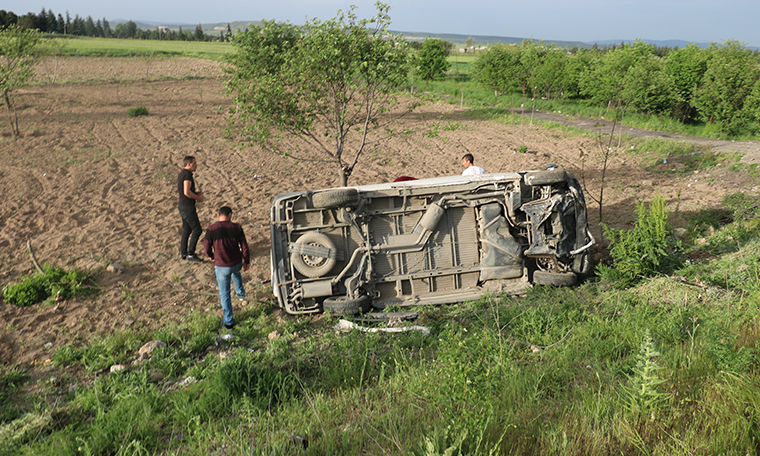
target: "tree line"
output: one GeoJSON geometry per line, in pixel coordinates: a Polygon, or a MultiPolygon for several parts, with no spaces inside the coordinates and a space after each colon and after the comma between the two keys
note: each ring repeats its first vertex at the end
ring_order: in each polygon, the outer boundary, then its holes
{"type": "Polygon", "coordinates": [[[640,40],[612,48],[564,49],[526,40],[519,46],[500,45],[492,47],[480,53],[473,64],[473,78],[484,87],[500,94],[519,92],[526,99],[573,100],[593,106],[607,108],[619,115],[631,112],[668,117],[683,123],[713,122],[721,132],[731,135],[747,132],[756,133],[760,128],[760,60],[758,53],[731,39],[721,44],[714,43],[703,49],[694,44],[662,53],[654,46],[640,40]]]}
{"type": "Polygon", "coordinates": [[[20,17],[11,11],[0,10],[0,28],[5,28],[11,26],[18,26],[25,29],[38,30],[43,33],[78,36],[130,39],[145,39],[187,41],[228,41],[232,33],[229,23],[227,27],[227,35],[222,31],[218,37],[204,33],[202,26],[198,24],[193,31],[180,27],[176,30],[160,27],[147,30],[140,29],[135,22],[131,21],[117,24],[112,28],[106,18],[94,20],[90,15],[85,18],[76,15],[72,18],[67,10],[65,17],[60,13],[56,15],[52,10],[43,8],[39,14],[30,12],[20,17]]]}

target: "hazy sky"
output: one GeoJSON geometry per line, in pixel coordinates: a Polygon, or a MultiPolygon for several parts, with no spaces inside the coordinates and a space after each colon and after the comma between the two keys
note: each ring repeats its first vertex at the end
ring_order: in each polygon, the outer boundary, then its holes
{"type": "MultiPolygon", "coordinates": [[[[649,40],[678,39],[698,43],[722,42],[728,39],[737,40],[749,46],[760,46],[760,3],[756,0],[547,0],[540,1],[486,0],[389,0],[392,30],[411,32],[485,35],[567,41],[595,42],[642,39],[649,40]]],[[[351,4],[358,6],[358,18],[371,18],[376,12],[373,0],[229,0],[220,2],[205,0],[133,0],[117,2],[98,0],[2,0],[0,8],[21,15],[30,12],[39,13],[43,7],[63,16],[68,9],[70,14],[112,21],[118,19],[153,22],[194,24],[219,22],[273,20],[302,24],[305,18],[331,19],[339,9],[347,10],[351,4]]]]}

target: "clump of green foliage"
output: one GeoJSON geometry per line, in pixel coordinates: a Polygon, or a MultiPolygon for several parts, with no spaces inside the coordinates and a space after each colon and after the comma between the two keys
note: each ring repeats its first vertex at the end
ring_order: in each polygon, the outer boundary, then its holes
{"type": "Polygon", "coordinates": [[[613,265],[599,265],[597,269],[598,276],[623,288],[639,282],[642,278],[655,276],[661,274],[668,274],[682,265],[682,260],[679,254],[682,250],[680,241],[672,236],[672,228],[668,222],[668,213],[664,197],[658,196],[652,200],[648,210],[643,202],[639,201],[637,205],[637,219],[633,230],[625,230],[613,229],[603,225],[605,235],[611,242],[610,254],[613,260],[613,265]]]}
{"type": "Polygon", "coordinates": [[[23,307],[32,305],[52,297],[58,297],[62,299],[85,295],[92,293],[94,283],[89,273],[75,269],[68,271],[62,268],[45,264],[43,268],[44,274],[38,272],[28,276],[18,283],[5,285],[3,289],[4,300],[8,303],[23,307]]]}
{"type": "Polygon", "coordinates": [[[127,110],[127,114],[132,117],[142,116],[146,116],[149,115],[148,109],[144,106],[139,106],[135,107],[132,107],[127,110]]]}
{"type": "Polygon", "coordinates": [[[523,154],[527,153],[528,149],[526,145],[520,145],[518,148],[518,152],[522,154],[523,154]]]}

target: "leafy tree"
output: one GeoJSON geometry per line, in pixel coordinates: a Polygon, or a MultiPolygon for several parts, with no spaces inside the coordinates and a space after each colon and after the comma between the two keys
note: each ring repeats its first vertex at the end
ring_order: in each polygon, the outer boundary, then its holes
{"type": "Polygon", "coordinates": [[[687,47],[670,52],[664,65],[664,72],[669,76],[672,83],[674,100],[672,110],[673,116],[682,122],[686,122],[693,117],[694,111],[692,105],[693,96],[707,69],[707,53],[695,44],[689,44],[687,47]]]}
{"type": "Polygon", "coordinates": [[[450,63],[447,60],[447,50],[445,40],[426,38],[418,54],[417,65],[416,67],[418,74],[428,82],[431,80],[435,80],[443,76],[450,67],[450,63]]]}
{"type": "Polygon", "coordinates": [[[535,87],[537,88],[537,92],[541,93],[548,99],[556,98],[559,95],[563,94],[567,80],[566,75],[566,68],[569,58],[564,50],[554,48],[548,50],[543,54],[540,65],[536,68],[534,76],[535,87]]]}
{"type": "Polygon", "coordinates": [[[649,114],[655,114],[670,111],[675,99],[672,81],[670,77],[664,72],[662,59],[652,54],[648,54],[640,57],[634,66],[628,69],[623,80],[623,89],[621,93],[621,99],[625,105],[636,111],[649,114]]]}
{"type": "Polygon", "coordinates": [[[591,69],[581,80],[581,91],[595,103],[615,108],[622,108],[624,112],[632,102],[637,101],[636,107],[649,106],[644,101],[653,98],[661,99],[664,95],[658,93],[660,89],[652,81],[660,78],[656,73],[661,70],[653,59],[653,47],[645,42],[638,40],[630,45],[624,45],[601,56],[591,69]]]}
{"type": "Polygon", "coordinates": [[[484,87],[497,93],[507,93],[518,89],[519,86],[514,75],[519,65],[520,54],[512,47],[501,45],[488,48],[487,50],[479,54],[473,64],[474,79],[484,87]]]}
{"type": "MultiPolygon", "coordinates": [[[[236,50],[226,58],[228,79],[226,83],[227,93],[234,96],[235,108],[231,111],[229,132],[236,126],[249,140],[276,147],[276,133],[300,140],[307,151],[317,152],[322,158],[337,165],[339,185],[345,186],[368,141],[369,131],[381,127],[377,117],[395,102],[394,90],[406,82],[410,52],[402,37],[390,35],[386,29],[390,23],[389,6],[377,2],[378,15],[370,19],[357,20],[353,6],[347,14],[339,10],[337,17],[327,21],[312,19],[302,27],[265,21],[248,31],[236,33],[232,39],[236,50]],[[348,142],[353,133],[359,138],[348,142]]],[[[303,159],[317,161],[312,154],[303,159]]]]}
{"type": "Polygon", "coordinates": [[[524,40],[517,49],[519,56],[516,67],[512,69],[511,73],[522,93],[524,100],[530,92],[536,89],[534,78],[535,72],[540,63],[540,53],[534,42],[530,40],[524,40]]]}
{"type": "Polygon", "coordinates": [[[747,99],[745,103],[745,110],[748,117],[752,119],[756,122],[760,122],[760,79],[755,84],[751,93],[747,99]]]}
{"type": "Polygon", "coordinates": [[[745,127],[752,118],[750,112],[744,109],[744,105],[760,76],[757,58],[737,41],[730,40],[721,45],[712,44],[708,50],[709,56],[704,76],[694,95],[694,105],[703,121],[718,121],[723,132],[730,134],[735,134],[745,127]]]}
{"type": "Polygon", "coordinates": [[[13,135],[16,136],[20,135],[14,100],[14,91],[27,84],[33,75],[34,64],[42,54],[44,50],[41,41],[42,34],[38,30],[26,29],[19,26],[10,26],[0,30],[0,82],[0,93],[2,97],[2,101],[6,108],[13,135]]]}
{"type": "Polygon", "coordinates": [[[581,98],[581,81],[584,75],[590,72],[593,67],[599,59],[599,51],[595,49],[577,49],[573,56],[569,57],[564,67],[563,74],[564,74],[563,87],[564,97],[570,99],[581,98]]]}

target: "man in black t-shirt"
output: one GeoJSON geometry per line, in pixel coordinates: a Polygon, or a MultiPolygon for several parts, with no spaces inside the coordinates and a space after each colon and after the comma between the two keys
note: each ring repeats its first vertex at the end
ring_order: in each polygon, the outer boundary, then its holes
{"type": "Polygon", "coordinates": [[[180,247],[180,255],[181,259],[193,262],[203,262],[195,254],[196,245],[202,232],[202,228],[196,210],[196,202],[202,202],[203,198],[201,192],[196,190],[193,174],[197,167],[197,162],[193,156],[186,156],[183,161],[183,170],[178,174],[177,185],[179,199],[178,206],[182,221],[182,231],[180,247]]]}

